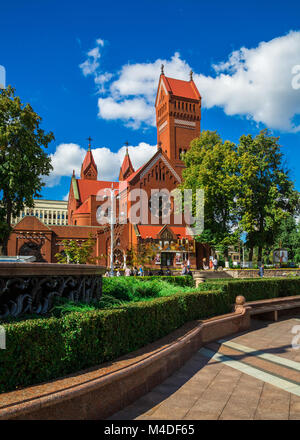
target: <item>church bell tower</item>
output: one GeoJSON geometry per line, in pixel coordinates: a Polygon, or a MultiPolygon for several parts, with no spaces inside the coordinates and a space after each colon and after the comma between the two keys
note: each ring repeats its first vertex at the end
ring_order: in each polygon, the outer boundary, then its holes
{"type": "Polygon", "coordinates": [[[190,71],[190,81],[185,81],[167,77],[164,74],[164,66],[162,65],[155,105],[156,111],[157,140],[158,148],[165,152],[177,171],[180,175],[184,166],[181,157],[188,149],[192,140],[200,135],[201,107],[201,96],[193,80],[193,73],[190,71]]]}

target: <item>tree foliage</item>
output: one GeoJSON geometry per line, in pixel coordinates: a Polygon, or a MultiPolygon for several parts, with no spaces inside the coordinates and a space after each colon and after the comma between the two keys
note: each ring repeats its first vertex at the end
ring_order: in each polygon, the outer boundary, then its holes
{"type": "Polygon", "coordinates": [[[222,252],[227,259],[228,247],[238,243],[241,233],[245,231],[251,259],[251,251],[256,245],[258,249],[258,258],[260,262],[263,246],[272,246],[283,221],[299,210],[299,194],[295,189],[283,160],[279,139],[270,135],[267,130],[263,130],[257,136],[247,135],[241,136],[238,146],[228,141],[223,142],[221,138],[217,132],[203,131],[200,136],[192,141],[190,148],[183,158],[186,168],[183,172],[183,182],[180,189],[193,189],[202,188],[204,192],[205,213],[204,218],[204,232],[196,238],[202,242],[210,244],[222,252]]]}
{"type": "Polygon", "coordinates": [[[88,239],[80,244],[75,240],[69,240],[67,239],[62,241],[63,246],[63,250],[61,253],[57,253],[55,256],[59,263],[64,263],[64,264],[68,263],[75,264],[86,264],[90,263],[91,264],[95,263],[97,258],[92,256],[94,249],[95,245],[95,241],[91,233],[88,239]]]}
{"type": "Polygon", "coordinates": [[[237,202],[239,210],[239,219],[241,227],[247,234],[247,243],[249,248],[252,249],[256,246],[258,247],[258,261],[261,261],[263,247],[273,245],[282,222],[299,209],[299,193],[295,191],[293,182],[289,179],[289,172],[284,163],[280,145],[278,144],[279,139],[270,135],[267,130],[263,130],[258,135],[253,138],[252,135],[241,136],[238,147],[240,183],[240,189],[237,202]]]}
{"type": "Polygon", "coordinates": [[[143,266],[151,265],[152,262],[157,252],[153,247],[150,242],[143,242],[141,241],[127,251],[126,262],[127,266],[143,266]]]}
{"type": "Polygon", "coordinates": [[[281,224],[279,230],[276,237],[275,244],[275,248],[283,248],[288,250],[289,259],[296,262],[296,263],[300,263],[300,225],[296,223],[296,219],[292,216],[288,216],[281,224]]]}
{"type": "Polygon", "coordinates": [[[15,96],[15,90],[10,86],[0,90],[0,195],[1,199],[0,208],[0,243],[3,247],[2,252],[7,254],[7,243],[11,227],[11,216],[17,216],[22,209],[26,206],[30,207],[34,206],[33,197],[40,197],[40,191],[44,185],[43,176],[48,176],[52,168],[51,161],[44,150],[54,138],[53,132],[47,133],[40,128],[41,118],[32,108],[29,104],[23,104],[18,96],[15,96]]]}
{"type": "Polygon", "coordinates": [[[228,246],[235,244],[238,238],[236,210],[237,210],[235,198],[239,188],[238,165],[238,158],[236,146],[231,142],[227,141],[223,142],[217,132],[203,131],[199,138],[194,139],[191,143],[191,147],[183,157],[186,167],[183,171],[183,182],[180,189],[193,189],[202,188],[204,191],[204,204],[205,208],[204,217],[204,232],[196,238],[202,242],[208,243],[215,247],[218,246],[224,249],[225,257],[227,257],[228,246]]]}

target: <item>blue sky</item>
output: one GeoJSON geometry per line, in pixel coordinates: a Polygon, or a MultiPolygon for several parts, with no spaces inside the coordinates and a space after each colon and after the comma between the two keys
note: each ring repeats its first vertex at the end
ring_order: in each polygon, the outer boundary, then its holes
{"type": "Polygon", "coordinates": [[[194,77],[203,98],[202,129],[217,130],[223,138],[235,141],[243,134],[255,134],[266,125],[278,136],[298,191],[300,188],[300,117],[300,88],[292,88],[292,80],[300,63],[300,28],[299,24],[300,6],[298,1],[254,1],[246,4],[236,1],[170,0],[118,1],[110,2],[94,1],[19,0],[1,5],[0,50],[0,64],[6,68],[6,84],[12,84],[23,101],[30,103],[43,119],[43,128],[54,132],[56,139],[47,151],[53,156],[54,171],[42,193],[44,198],[61,199],[67,195],[72,169],[78,174],[88,136],[92,136],[95,159],[99,168],[99,177],[106,180],[117,176],[124,151],[124,142],[128,140],[134,165],[138,166],[152,154],[156,141],[156,131],[153,125],[153,103],[155,88],[159,77],[161,61],[165,64],[165,74],[187,80],[190,67],[195,72],[194,77]]]}

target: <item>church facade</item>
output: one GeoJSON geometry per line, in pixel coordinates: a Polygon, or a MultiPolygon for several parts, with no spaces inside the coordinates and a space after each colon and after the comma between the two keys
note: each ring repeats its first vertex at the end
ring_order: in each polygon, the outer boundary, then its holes
{"type": "Polygon", "coordinates": [[[158,203],[156,217],[154,213],[154,204],[151,205],[153,190],[161,192],[174,190],[181,182],[184,164],[181,158],[188,149],[191,141],[200,135],[201,111],[201,97],[191,75],[189,81],[185,81],[166,77],[162,69],[159,81],[155,104],[157,132],[157,150],[147,163],[135,171],[127,149],[120,169],[118,182],[98,181],[98,171],[93,156],[90,145],[82,164],[80,178],[76,178],[74,172],[71,181],[68,204],[68,213],[69,225],[91,227],[98,227],[95,254],[98,258],[99,264],[109,266],[111,243],[111,229],[109,224],[99,224],[99,217],[106,203],[105,192],[109,195],[112,187],[118,199],[115,209],[117,219],[122,212],[122,221],[117,220],[114,226],[114,261],[116,266],[124,266],[132,251],[136,253],[145,253],[145,248],[150,250],[148,266],[155,268],[166,267],[179,268],[182,263],[189,260],[192,268],[201,268],[203,258],[208,258],[209,247],[195,242],[186,223],[176,224],[174,206],[172,200],[169,211],[170,216],[165,224],[162,211],[162,202],[158,203]],[[138,198],[142,212],[135,222],[130,221],[129,214],[138,198]],[[133,193],[138,197],[132,197],[133,193]]]}
{"type": "Polygon", "coordinates": [[[79,245],[91,236],[95,243],[93,258],[97,256],[97,264],[109,267],[112,247],[115,267],[123,267],[134,263],[133,255],[143,257],[147,267],[154,269],[169,267],[173,270],[180,267],[183,262],[189,261],[192,268],[202,268],[203,258],[208,259],[210,250],[208,246],[195,242],[189,226],[183,222],[177,223],[173,199],[168,199],[167,204],[159,197],[154,204],[153,191],[162,195],[166,192],[170,193],[180,185],[184,166],[182,156],[189,148],[190,142],[200,135],[201,113],[201,97],[191,75],[189,81],[167,78],[162,70],[159,80],[155,105],[157,133],[157,149],[154,155],[138,169],[134,170],[128,148],[119,171],[119,179],[115,183],[98,179],[98,170],[94,160],[90,144],[81,168],[80,178],[76,177],[74,172],[71,178],[67,210],[68,224],[45,223],[39,215],[25,215],[14,225],[8,245],[9,255],[35,255],[37,262],[56,262],[56,254],[63,251],[63,239],[76,239],[79,245]],[[111,246],[111,228],[109,223],[101,221],[110,213],[107,204],[112,190],[114,191],[116,204],[114,213],[116,218],[113,246],[111,246]],[[132,221],[132,212],[135,212],[135,221],[132,221]],[[139,200],[139,210],[136,207],[139,200]]]}

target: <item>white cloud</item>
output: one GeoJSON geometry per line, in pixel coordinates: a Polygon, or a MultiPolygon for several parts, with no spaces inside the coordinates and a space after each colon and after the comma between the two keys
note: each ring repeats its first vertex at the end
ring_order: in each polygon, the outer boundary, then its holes
{"type": "Polygon", "coordinates": [[[168,75],[177,78],[187,78],[190,68],[187,63],[180,58],[180,54],[176,52],[170,60],[159,59],[152,63],[147,63],[129,64],[122,67],[118,78],[110,84],[109,92],[108,96],[98,99],[99,116],[105,120],[119,119],[123,120],[126,125],[136,129],[140,127],[142,123],[149,125],[155,126],[155,120],[154,105],[157,87],[162,63],[168,75]]]}
{"type": "Polygon", "coordinates": [[[69,192],[63,197],[63,201],[68,201],[69,196],[69,192]]]}
{"type": "MultiPolygon", "coordinates": [[[[52,174],[45,178],[45,182],[48,187],[52,187],[59,184],[62,176],[71,177],[74,169],[77,177],[80,177],[81,165],[87,151],[79,146],[80,145],[69,143],[71,144],[60,144],[56,149],[55,153],[50,155],[53,168],[52,174]]],[[[126,149],[125,145],[116,152],[111,151],[109,148],[104,147],[92,149],[94,159],[98,169],[98,179],[103,180],[108,180],[117,181],[121,165],[125,155],[126,149]]],[[[131,160],[134,168],[137,169],[151,158],[156,151],[156,146],[152,146],[146,143],[142,142],[135,146],[129,146],[128,148],[131,160]]],[[[68,195],[63,198],[66,200],[68,195]]]]}
{"type": "Polygon", "coordinates": [[[100,47],[104,47],[104,41],[100,39],[96,39],[96,46],[92,49],[87,52],[88,59],[79,65],[80,69],[81,69],[84,76],[87,76],[95,73],[99,67],[100,66],[99,62],[100,56],[101,58],[100,47]]]}
{"type": "Polygon", "coordinates": [[[60,177],[65,176],[71,176],[74,169],[77,176],[80,172],[81,165],[87,151],[78,145],[73,143],[67,143],[65,144],[60,144],[56,149],[55,153],[50,154],[51,161],[53,168],[53,170],[49,176],[45,177],[45,182],[48,187],[52,187],[60,183],[60,177]]]}
{"type": "Polygon", "coordinates": [[[300,129],[293,122],[294,116],[300,114],[300,92],[292,88],[292,70],[293,66],[300,63],[300,32],[290,32],[288,35],[276,38],[268,42],[261,42],[257,47],[252,49],[242,48],[238,51],[234,51],[229,57],[227,61],[214,66],[216,77],[208,77],[200,74],[195,76],[195,81],[203,98],[203,103],[206,108],[217,106],[222,107],[227,115],[244,115],[258,123],[262,123],[270,128],[286,131],[296,131],[300,129]]]}
{"type": "Polygon", "coordinates": [[[0,65],[0,89],[6,87],[5,80],[6,75],[6,71],[4,67],[5,66],[0,65]]]}
{"type": "Polygon", "coordinates": [[[98,115],[102,118],[107,120],[111,120],[120,119],[127,121],[126,125],[135,128],[139,128],[141,122],[144,122],[150,125],[154,125],[155,121],[152,106],[149,105],[145,99],[141,98],[126,99],[120,102],[119,102],[111,97],[106,98],[99,98],[98,101],[99,112],[98,115]]]}
{"type": "MultiPolygon", "coordinates": [[[[203,99],[203,108],[221,107],[227,115],[240,115],[274,129],[291,132],[300,130],[294,121],[295,116],[300,115],[300,90],[292,88],[292,70],[294,66],[300,64],[300,31],[292,31],[286,35],[274,39],[267,42],[261,42],[257,47],[250,49],[243,47],[239,50],[232,52],[226,60],[213,65],[214,75],[208,76],[198,73],[194,73],[194,80],[198,87],[203,99]]],[[[107,89],[106,94],[98,100],[98,117],[109,120],[122,120],[125,124],[137,129],[143,124],[153,126],[155,122],[154,104],[161,64],[165,65],[165,74],[171,77],[188,80],[190,68],[189,64],[181,58],[179,53],[175,53],[171,60],[159,59],[153,62],[130,64],[121,67],[120,72],[113,77],[112,73],[105,72],[105,76],[96,69],[95,78],[99,77],[100,90],[104,93],[104,82],[107,89]]]]}

